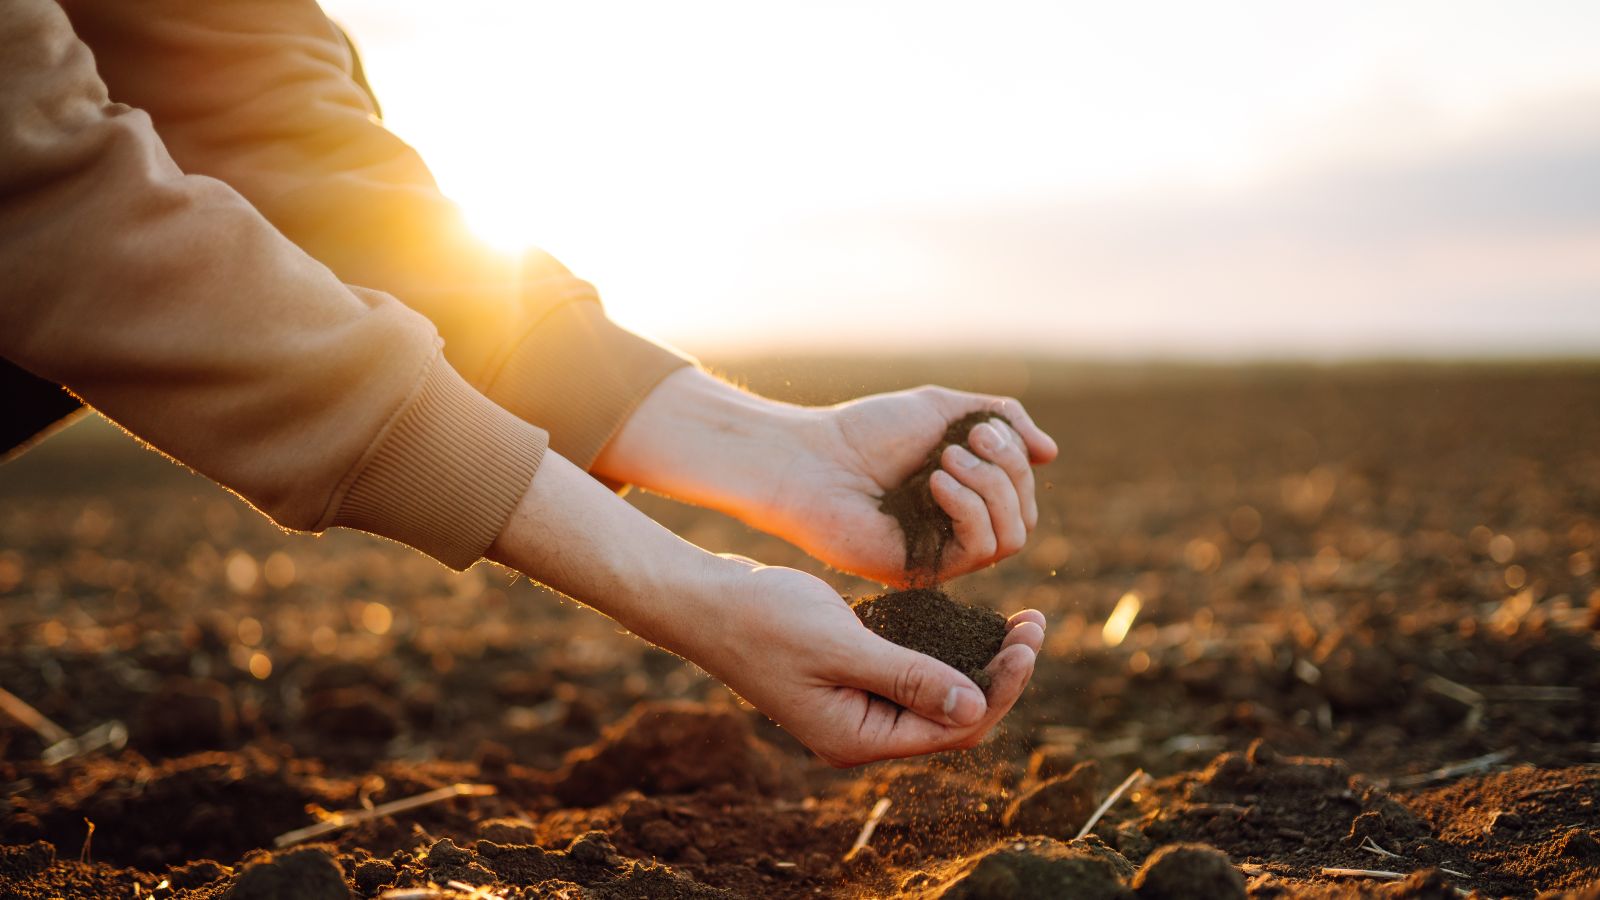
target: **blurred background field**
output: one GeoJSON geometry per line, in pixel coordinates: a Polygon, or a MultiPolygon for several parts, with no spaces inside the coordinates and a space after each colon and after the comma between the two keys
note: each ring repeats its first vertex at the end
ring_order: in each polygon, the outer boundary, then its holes
{"type": "MultiPolygon", "coordinates": [[[[501,797],[421,818],[425,838],[469,838],[489,814],[526,817],[544,844],[600,827],[627,856],[662,859],[708,884],[781,896],[890,891],[916,871],[939,872],[1011,830],[1001,814],[1032,783],[1027,768],[1093,760],[1106,788],[1139,766],[1160,779],[1110,812],[1096,831],[1133,862],[1168,840],[1200,840],[1222,848],[1264,883],[1333,891],[1320,866],[1450,867],[1463,887],[1520,895],[1600,877],[1587,847],[1600,790],[1600,428],[1600,368],[1594,364],[1112,365],[1009,358],[852,358],[712,361],[719,370],[759,391],[812,404],[925,382],[1018,394],[1063,447],[1061,459],[1041,471],[1041,526],[1019,557],[951,583],[954,594],[1008,612],[1035,605],[1052,620],[1037,677],[997,741],[972,753],[840,773],[820,769],[795,745],[691,666],[647,647],[600,617],[485,565],[458,575],[400,547],[354,533],[286,536],[226,493],[93,422],[74,426],[0,472],[0,682],[75,733],[112,718],[128,723],[130,748],[108,759],[37,769],[38,736],[14,723],[0,731],[12,809],[0,838],[78,846],[85,816],[98,822],[95,859],[149,871],[204,856],[228,862],[305,822],[304,803],[338,807],[366,790],[383,800],[461,779],[501,784],[501,797]],[[569,752],[605,746],[604,727],[655,701],[692,701],[697,715],[733,715],[676,754],[720,753],[769,740],[779,748],[781,780],[737,752],[697,781],[664,783],[635,747],[619,778],[644,796],[575,789],[569,752]],[[874,796],[896,799],[875,840],[882,858],[866,869],[838,862],[874,796]],[[1219,756],[1260,742],[1276,752],[1241,777],[1219,756]],[[1355,820],[1388,822],[1374,840],[1405,861],[1382,860],[1361,846],[1355,820]],[[1433,778],[1432,769],[1497,753],[1465,776],[1433,778]],[[256,811],[218,826],[218,815],[244,801],[256,811]],[[1119,602],[1134,614],[1119,627],[1106,624],[1119,602]],[[1518,829],[1490,828],[1495,813],[1517,817],[1518,829]]],[[[632,501],[697,544],[815,570],[849,594],[875,587],[822,569],[789,547],[718,515],[635,493],[632,501]]],[[[340,850],[379,855],[423,841],[408,822],[346,831],[340,850]]]]}
{"type": "MultiPolygon", "coordinates": [[[[466,782],[498,789],[333,833],[321,862],[344,867],[331,898],[460,881],[512,897],[934,896],[1028,832],[1070,839],[1114,784],[1146,771],[1092,829],[1100,867],[1121,856],[1114,891],[1163,844],[1191,840],[1223,850],[1257,897],[1532,895],[1600,881],[1600,118],[1600,7],[1576,0],[1524,5],[1458,0],[1376,4],[921,2],[807,4],[326,0],[360,51],[388,127],[416,148],[482,239],[509,252],[539,245],[599,286],[614,320],[678,345],[755,392],[815,404],[927,383],[1020,397],[1063,450],[1040,474],[1041,525],[1019,556],[950,584],[958,597],[1005,611],[1037,606],[1051,621],[1034,681],[994,741],[974,751],[833,772],[696,668],[624,634],[610,621],[486,564],[457,575],[397,545],[358,534],[286,535],[229,494],[90,417],[0,468],[0,684],[76,735],[102,725],[113,746],[47,766],[38,731],[0,715],[0,896],[205,900],[237,885],[235,870],[283,834],[328,816],[466,782]],[[1332,877],[1325,868],[1433,872],[1398,886],[1332,877]],[[867,852],[844,858],[881,802],[890,802],[867,852]]],[[[815,572],[850,596],[876,591],[728,518],[634,491],[629,500],[696,544],[815,572]]]]}

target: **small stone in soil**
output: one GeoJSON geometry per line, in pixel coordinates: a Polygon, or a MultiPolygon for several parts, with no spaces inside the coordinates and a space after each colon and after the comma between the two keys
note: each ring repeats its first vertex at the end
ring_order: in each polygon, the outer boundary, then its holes
{"type": "Polygon", "coordinates": [[[852,607],[857,616],[868,629],[893,642],[938,659],[968,676],[981,688],[988,689],[989,678],[984,668],[998,654],[1006,634],[1006,619],[995,611],[954,601],[940,590],[920,588],[870,597],[856,602],[852,607]]]}

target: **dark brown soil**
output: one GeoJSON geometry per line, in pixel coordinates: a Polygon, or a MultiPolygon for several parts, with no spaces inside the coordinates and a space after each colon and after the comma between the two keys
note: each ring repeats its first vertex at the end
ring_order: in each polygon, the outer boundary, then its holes
{"type": "MultiPolygon", "coordinates": [[[[1600,380],[1597,367],[1134,371],[1030,369],[1023,401],[1072,460],[1041,470],[1040,527],[1016,559],[965,577],[960,589],[1006,613],[1034,606],[1051,619],[1033,682],[992,742],[975,750],[835,772],[694,667],[617,631],[613,623],[485,566],[459,575],[359,534],[288,537],[231,498],[111,432],[71,430],[0,471],[0,683],[75,734],[115,718],[128,724],[129,746],[45,766],[38,735],[0,715],[0,897],[82,899],[216,900],[268,860],[275,836],[317,822],[321,811],[359,809],[458,783],[492,784],[496,795],[463,797],[327,835],[300,860],[362,900],[447,877],[510,897],[950,897],[1081,869],[1113,896],[1148,893],[1174,854],[1225,880],[1221,853],[1254,898],[1438,898],[1600,894],[1600,594],[1600,380]],[[1126,793],[1079,843],[1071,825],[1137,767],[1155,779],[1126,793]],[[1141,597],[1139,614],[1121,642],[1107,644],[1101,626],[1125,593],[1141,597]],[[1324,866],[1400,871],[1402,882],[1326,878],[1324,866]],[[871,808],[891,801],[866,850],[844,861],[871,808]],[[1435,769],[1499,752],[1454,775],[1435,769]]],[[[791,548],[712,514],[640,495],[633,500],[694,541],[777,564],[809,566],[844,595],[863,596],[875,587],[816,567],[791,548]]],[[[762,392],[835,380],[837,391],[784,396],[813,403],[891,387],[834,364],[818,375],[748,373],[762,392]]],[[[897,384],[936,381],[1015,394],[1019,384],[986,383],[989,368],[897,372],[897,384]]]]}
{"type": "Polygon", "coordinates": [[[1125,882],[1134,868],[1125,858],[1093,838],[1067,843],[1042,836],[1003,840],[944,873],[944,880],[923,893],[908,885],[905,894],[943,900],[1011,900],[1015,898],[1080,898],[1084,900],[1133,900],[1134,895],[1125,882]]]}
{"type": "Polygon", "coordinates": [[[1140,900],[1243,900],[1246,896],[1245,879],[1225,854],[1209,846],[1194,844],[1173,844],[1160,849],[1149,858],[1133,879],[1132,885],[1140,900]]]}
{"type": "Polygon", "coordinates": [[[939,589],[916,588],[871,597],[858,601],[852,607],[858,618],[873,632],[893,642],[936,658],[970,677],[981,688],[987,689],[990,679],[984,668],[998,654],[1006,634],[1006,618],[993,610],[957,602],[939,589]]]}
{"type": "Polygon", "coordinates": [[[954,534],[952,519],[936,502],[931,492],[930,479],[939,468],[942,455],[949,446],[957,444],[967,447],[969,434],[976,425],[994,419],[1011,424],[1003,415],[987,411],[976,411],[950,423],[940,441],[928,454],[921,466],[897,486],[885,492],[880,499],[880,510],[894,518],[903,532],[906,573],[928,583],[935,582],[945,546],[954,534]]]}

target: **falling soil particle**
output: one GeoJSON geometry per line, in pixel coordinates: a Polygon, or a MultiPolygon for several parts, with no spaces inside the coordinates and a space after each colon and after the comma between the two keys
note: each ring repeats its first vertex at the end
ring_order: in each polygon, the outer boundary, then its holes
{"type": "Polygon", "coordinates": [[[1140,900],[1243,900],[1246,896],[1245,882],[1241,872],[1233,866],[1226,854],[1209,846],[1196,844],[1172,844],[1157,850],[1134,877],[1132,884],[1140,900]]]}
{"type": "Polygon", "coordinates": [[[918,588],[866,598],[853,604],[853,610],[866,627],[888,640],[940,660],[968,676],[982,688],[987,689],[990,679],[984,668],[998,654],[1006,634],[1006,619],[995,611],[954,601],[941,590],[918,588]]]}
{"type": "Polygon", "coordinates": [[[977,425],[995,418],[1010,425],[1005,417],[991,411],[977,411],[966,415],[951,423],[937,445],[931,449],[921,466],[897,486],[885,492],[880,499],[879,510],[895,518],[902,532],[905,550],[905,572],[912,575],[921,575],[931,580],[936,573],[945,547],[954,534],[953,521],[936,502],[931,492],[930,479],[939,468],[942,455],[947,447],[957,443],[966,447],[969,433],[977,425]]]}

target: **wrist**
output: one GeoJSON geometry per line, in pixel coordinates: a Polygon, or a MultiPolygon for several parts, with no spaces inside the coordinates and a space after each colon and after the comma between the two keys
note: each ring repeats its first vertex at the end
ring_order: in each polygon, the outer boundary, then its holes
{"type": "Polygon", "coordinates": [[[744,564],[706,552],[654,522],[558,454],[548,452],[518,506],[486,556],[607,615],[637,635],[679,653],[689,652],[692,633],[714,619],[718,601],[744,564]]]}
{"type": "Polygon", "coordinates": [[[805,457],[824,411],[780,402],[743,391],[699,369],[683,369],[667,377],[646,398],[595,462],[594,474],[640,486],[691,504],[709,507],[744,519],[771,509],[779,481],[773,473],[785,471],[805,457]]]}

